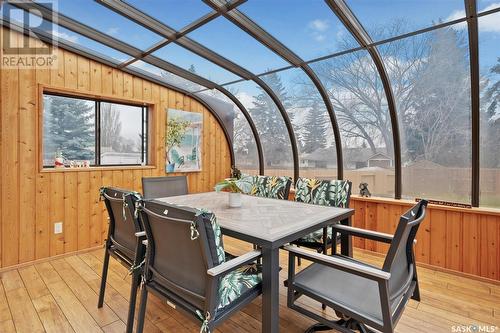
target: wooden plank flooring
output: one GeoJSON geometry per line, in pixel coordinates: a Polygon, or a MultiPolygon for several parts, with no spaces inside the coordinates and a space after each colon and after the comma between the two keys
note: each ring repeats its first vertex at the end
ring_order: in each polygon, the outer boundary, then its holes
{"type": "MultiPolygon", "coordinates": [[[[130,278],[127,274],[127,269],[114,260],[111,260],[104,307],[100,310],[96,307],[102,266],[103,250],[96,250],[91,252],[59,258],[2,273],[0,288],[0,332],[124,332],[127,313],[130,278]]],[[[500,285],[488,283],[425,268],[418,268],[422,298],[420,303],[410,301],[397,327],[397,332],[451,332],[454,325],[480,325],[500,327],[500,285]]],[[[158,298],[151,296],[148,303],[145,332],[199,332],[199,324],[161,302],[158,298]]],[[[258,298],[219,327],[215,332],[222,333],[239,333],[260,332],[261,299],[258,298]]],[[[280,295],[280,324],[281,332],[302,332],[313,323],[310,319],[286,308],[286,290],[281,286],[280,295]]],[[[228,251],[239,254],[251,249],[251,245],[227,238],[225,244],[228,251]]],[[[369,263],[381,265],[381,257],[362,251],[355,251],[355,256],[369,263]]],[[[322,313],[320,305],[310,299],[300,299],[303,305],[318,313],[322,313]]],[[[281,285],[287,274],[287,254],[283,251],[280,258],[283,269],[280,274],[281,285]]],[[[330,318],[336,317],[329,308],[322,314],[330,318]]]]}

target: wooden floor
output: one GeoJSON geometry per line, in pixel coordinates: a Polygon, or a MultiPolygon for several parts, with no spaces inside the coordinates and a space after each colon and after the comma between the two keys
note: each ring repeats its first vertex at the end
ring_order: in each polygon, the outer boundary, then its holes
{"type": "MultiPolygon", "coordinates": [[[[99,250],[82,254],[65,257],[1,273],[0,296],[0,332],[124,332],[127,311],[129,290],[129,277],[125,268],[115,261],[111,262],[104,307],[100,310],[96,308],[102,263],[103,251],[99,250]]],[[[418,273],[421,287],[422,301],[418,303],[411,301],[397,327],[397,332],[453,332],[452,327],[458,325],[483,325],[500,327],[500,286],[419,267],[418,273]]],[[[149,299],[145,332],[199,332],[199,324],[192,321],[153,296],[149,299]]],[[[261,299],[259,298],[216,329],[218,333],[251,332],[260,332],[261,299]]],[[[280,293],[280,322],[281,332],[302,332],[314,322],[299,314],[286,308],[286,289],[282,287],[280,293]]],[[[240,254],[252,248],[248,244],[226,239],[225,244],[228,251],[240,254]]],[[[367,262],[381,264],[381,258],[365,252],[355,251],[355,256],[367,262]]],[[[321,306],[311,300],[305,299],[302,303],[321,314],[321,306]]],[[[280,274],[282,280],[286,278],[286,252],[280,254],[283,269],[280,274]]],[[[328,309],[323,315],[333,318],[333,313],[328,309]]]]}

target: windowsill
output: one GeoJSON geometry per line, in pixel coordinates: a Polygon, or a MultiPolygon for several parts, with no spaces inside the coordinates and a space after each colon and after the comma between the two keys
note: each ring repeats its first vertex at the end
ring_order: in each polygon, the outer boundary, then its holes
{"type": "Polygon", "coordinates": [[[48,173],[81,172],[104,171],[110,171],[133,170],[143,170],[154,169],[157,167],[153,165],[147,165],[145,166],[104,166],[92,167],[72,168],[66,167],[68,168],[43,168],[39,173],[48,173]]]}
{"type": "MultiPolygon", "coordinates": [[[[351,201],[366,202],[376,203],[383,204],[390,204],[401,205],[407,207],[413,206],[416,202],[415,200],[407,199],[397,199],[385,197],[379,197],[375,196],[369,197],[363,197],[357,194],[351,194],[351,201]]],[[[429,204],[429,208],[451,211],[489,215],[500,216],[500,209],[496,208],[488,207],[477,207],[467,208],[448,206],[443,205],[429,204]]],[[[295,189],[290,189],[289,200],[293,200],[295,193],[295,189]]]]}
{"type": "MultiPolygon", "coordinates": [[[[486,207],[476,207],[468,208],[448,206],[443,205],[429,204],[429,207],[436,209],[469,213],[474,213],[491,215],[500,216],[500,209],[496,208],[486,207]]],[[[398,199],[382,197],[362,197],[359,195],[354,195],[350,195],[352,200],[385,204],[395,204],[407,206],[413,206],[416,202],[415,200],[405,199],[398,199]]]]}

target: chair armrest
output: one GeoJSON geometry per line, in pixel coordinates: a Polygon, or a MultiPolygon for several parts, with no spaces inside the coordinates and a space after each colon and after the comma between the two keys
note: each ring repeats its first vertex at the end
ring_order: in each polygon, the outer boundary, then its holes
{"type": "MultiPolygon", "coordinates": [[[[393,235],[388,234],[380,232],[364,229],[348,226],[337,224],[332,226],[333,230],[340,233],[349,234],[353,236],[364,238],[376,241],[387,243],[391,243],[393,239],[393,235]]],[[[416,244],[418,240],[414,239],[414,244],[416,244]]]]}
{"type": "Polygon", "coordinates": [[[145,237],[146,235],[145,231],[140,231],[142,232],[136,232],[135,235],[137,237],[145,237]]]}
{"type": "Polygon", "coordinates": [[[350,234],[350,235],[369,239],[381,242],[388,243],[392,243],[393,235],[364,229],[348,226],[337,224],[332,226],[333,230],[345,234],[350,234]]]}
{"type": "Polygon", "coordinates": [[[389,280],[391,274],[382,270],[371,267],[358,263],[334,256],[330,256],[310,251],[290,245],[284,247],[290,254],[305,259],[350,273],[354,275],[360,275],[373,280],[389,280]]]}
{"type": "Polygon", "coordinates": [[[219,276],[235,269],[243,265],[256,260],[261,256],[261,250],[253,250],[235,258],[218,265],[208,270],[207,269],[207,274],[214,277],[219,276]]]}

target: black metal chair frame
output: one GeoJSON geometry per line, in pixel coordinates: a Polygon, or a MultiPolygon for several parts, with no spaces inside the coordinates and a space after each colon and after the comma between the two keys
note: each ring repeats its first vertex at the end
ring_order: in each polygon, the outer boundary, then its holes
{"type": "Polygon", "coordinates": [[[131,333],[133,328],[137,291],[138,287],[140,283],[141,269],[145,254],[145,247],[142,242],[145,238],[145,233],[135,214],[135,205],[137,200],[135,192],[128,191],[111,187],[101,189],[101,197],[104,201],[109,215],[109,223],[108,232],[104,248],[105,251],[98,303],[98,308],[103,307],[107,277],[110,256],[114,257],[124,266],[128,268],[132,276],[126,332],[131,333]],[[114,215],[112,207],[112,202],[120,202],[123,206],[123,210],[122,219],[126,218],[127,212],[134,225],[136,244],[133,252],[125,246],[117,241],[114,237],[117,219],[114,215]],[[111,196],[106,192],[113,191],[117,196],[111,196]]]}
{"type": "Polygon", "coordinates": [[[187,177],[182,175],[180,176],[172,176],[150,177],[143,177],[142,180],[143,195],[144,199],[153,199],[162,197],[166,197],[175,195],[179,195],[188,194],[188,190],[187,177]],[[159,196],[155,195],[151,195],[148,184],[149,185],[160,183],[164,183],[167,187],[170,182],[182,182],[182,186],[186,189],[180,193],[170,194],[159,196]]]}
{"type": "Polygon", "coordinates": [[[188,315],[189,318],[202,320],[199,310],[203,310],[202,332],[209,332],[235,312],[247,305],[262,293],[262,285],[247,293],[221,310],[216,309],[218,297],[217,292],[219,279],[228,273],[244,265],[260,259],[261,255],[261,250],[254,250],[215,266],[212,263],[212,255],[208,243],[208,237],[204,227],[200,227],[204,224],[202,216],[195,216],[195,210],[187,207],[182,207],[153,200],[142,200],[138,207],[140,219],[144,226],[147,239],[142,242],[146,244],[145,264],[142,277],[142,285],[140,303],[136,332],[142,333],[143,329],[148,292],[152,292],[158,297],[175,305],[176,309],[188,315]],[[174,282],[163,276],[154,268],[155,255],[155,240],[149,220],[149,216],[153,216],[162,220],[166,223],[178,223],[183,224],[187,233],[194,224],[198,233],[197,239],[200,243],[201,255],[206,266],[206,274],[205,295],[201,296],[179,286],[174,282]],[[154,203],[160,205],[166,210],[173,209],[178,211],[190,213],[193,219],[178,218],[178,212],[176,217],[165,216],[148,209],[148,203],[154,203]],[[179,291],[202,300],[205,305],[203,309],[199,309],[180,295],[179,291]],[[154,283],[150,280],[153,273],[156,279],[154,283]],[[215,317],[205,315],[216,313],[215,317]]]}
{"type": "Polygon", "coordinates": [[[350,258],[339,255],[328,256],[312,252],[290,245],[284,248],[289,251],[289,268],[287,300],[288,307],[320,322],[310,327],[306,332],[311,332],[335,329],[341,332],[352,333],[354,328],[364,332],[371,332],[368,326],[384,332],[394,332],[394,328],[400,318],[407,303],[410,298],[420,302],[420,296],[414,252],[415,236],[421,223],[425,217],[427,201],[422,200],[409,211],[401,216],[399,224],[394,235],[341,225],[337,225],[333,227],[336,232],[349,235],[391,244],[385,259],[382,270],[350,258]],[[383,320],[381,324],[353,310],[294,284],[295,278],[295,257],[311,261],[315,264],[320,264],[374,281],[378,283],[383,320]],[[405,252],[409,268],[408,277],[403,286],[390,296],[389,285],[391,272],[400,244],[406,240],[405,252]],[[337,321],[331,321],[299,305],[295,301],[303,294],[334,309],[341,319],[337,321]],[[390,300],[402,297],[395,310],[391,311],[390,300]],[[403,239],[405,232],[408,232],[408,237],[403,239]]]}

